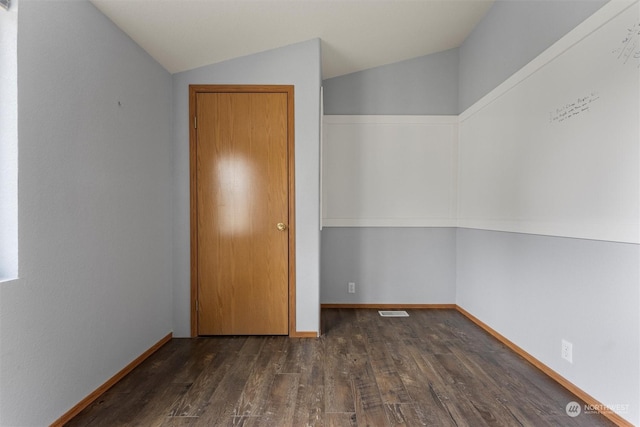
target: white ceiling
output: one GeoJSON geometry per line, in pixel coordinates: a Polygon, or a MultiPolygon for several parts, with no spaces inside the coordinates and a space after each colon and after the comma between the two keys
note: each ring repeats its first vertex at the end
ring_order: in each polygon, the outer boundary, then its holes
{"type": "Polygon", "coordinates": [[[328,78],[449,49],[459,46],[491,6],[493,0],[173,0],[90,0],[99,9],[170,72],[174,73],[315,38],[322,38],[322,60],[323,78],[328,78]]]}

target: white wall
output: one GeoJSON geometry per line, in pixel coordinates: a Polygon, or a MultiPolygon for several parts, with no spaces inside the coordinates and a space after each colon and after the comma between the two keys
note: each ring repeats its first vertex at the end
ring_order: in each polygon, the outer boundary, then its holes
{"type": "Polygon", "coordinates": [[[174,244],[173,257],[173,304],[174,332],[176,336],[190,336],[190,270],[189,171],[188,88],[189,84],[295,84],[295,140],[296,256],[296,326],[298,331],[319,331],[319,224],[319,154],[320,116],[320,40],[316,39],[285,47],[175,74],[173,78],[174,113],[174,181],[173,210],[174,214],[173,233],[174,244]]]}
{"type": "Polygon", "coordinates": [[[424,227],[448,227],[456,225],[457,138],[458,116],[325,116],[323,123],[323,173],[322,220],[323,226],[424,227]]]}
{"type": "Polygon", "coordinates": [[[0,284],[0,379],[0,426],[47,426],[171,331],[171,76],[87,1],[20,1],[18,45],[19,147],[19,217],[20,279],[0,284]]]}
{"type": "Polygon", "coordinates": [[[635,243],[640,243],[639,126],[640,59],[627,40],[634,25],[638,25],[638,6],[624,9],[630,3],[618,2],[621,6],[607,5],[461,115],[460,119],[459,210],[459,226],[467,227],[635,243]]]}

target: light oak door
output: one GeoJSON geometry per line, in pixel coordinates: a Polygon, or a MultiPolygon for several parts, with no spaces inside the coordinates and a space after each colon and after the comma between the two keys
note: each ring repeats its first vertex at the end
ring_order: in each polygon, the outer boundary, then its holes
{"type": "Polygon", "coordinates": [[[289,331],[289,209],[288,136],[289,95],[285,93],[266,93],[223,92],[219,93],[197,93],[195,101],[196,162],[197,270],[197,335],[286,335],[289,331]]]}

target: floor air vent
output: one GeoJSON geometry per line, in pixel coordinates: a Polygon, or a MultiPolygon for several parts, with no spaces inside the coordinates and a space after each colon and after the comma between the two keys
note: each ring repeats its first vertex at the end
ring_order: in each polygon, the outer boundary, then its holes
{"type": "Polygon", "coordinates": [[[405,311],[379,311],[380,316],[385,317],[409,317],[409,314],[405,311]]]}

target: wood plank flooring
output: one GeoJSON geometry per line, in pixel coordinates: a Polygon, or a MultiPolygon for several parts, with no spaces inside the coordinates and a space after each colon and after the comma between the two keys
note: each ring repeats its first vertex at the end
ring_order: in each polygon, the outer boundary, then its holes
{"type": "Polygon", "coordinates": [[[614,426],[601,415],[583,414],[573,418],[566,415],[565,406],[572,401],[584,403],[454,310],[408,310],[409,318],[381,318],[375,309],[323,309],[322,318],[325,335],[318,339],[292,339],[285,337],[217,337],[190,339],[173,339],[71,421],[66,426],[379,426],[614,426]]]}

